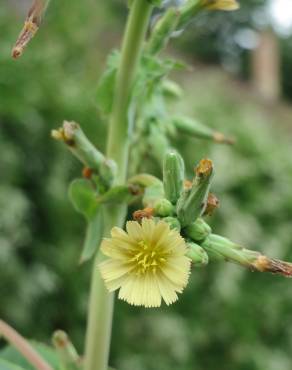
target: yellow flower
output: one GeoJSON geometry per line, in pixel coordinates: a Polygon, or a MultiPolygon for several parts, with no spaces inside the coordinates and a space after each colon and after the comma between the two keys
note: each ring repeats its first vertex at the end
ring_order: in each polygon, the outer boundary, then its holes
{"type": "Polygon", "coordinates": [[[239,9],[239,5],[237,1],[235,0],[202,0],[202,5],[206,8],[210,10],[220,10],[231,11],[239,9]]]}
{"type": "Polygon", "coordinates": [[[176,230],[170,230],[169,226],[166,222],[162,221],[155,223],[154,220],[143,218],[141,226],[137,221],[128,221],[126,227],[127,233],[120,228],[114,227],[111,232],[111,238],[103,240],[101,247],[102,252],[110,258],[99,265],[102,276],[109,291],[114,291],[120,288],[118,297],[132,305],[150,307],[160,307],[162,298],[168,306],[178,299],[177,293],[181,293],[187,284],[190,271],[190,259],[185,256],[187,249],[184,240],[176,230]]]}

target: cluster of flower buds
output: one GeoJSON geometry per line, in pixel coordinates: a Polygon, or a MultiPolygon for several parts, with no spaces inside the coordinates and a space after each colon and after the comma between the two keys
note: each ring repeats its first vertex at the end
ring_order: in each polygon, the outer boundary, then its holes
{"type": "Polygon", "coordinates": [[[201,160],[195,170],[195,175],[192,181],[185,180],[185,173],[184,162],[181,156],[175,151],[170,151],[164,156],[163,171],[163,184],[157,180],[145,189],[143,201],[146,208],[147,212],[139,211],[134,213],[134,219],[140,221],[145,217],[150,218],[154,217],[169,224],[170,228],[178,231],[185,240],[187,247],[187,251],[186,256],[192,260],[194,266],[203,266],[207,265],[209,261],[227,261],[232,262],[256,271],[277,273],[286,276],[292,276],[292,264],[275,259],[267,257],[258,252],[247,249],[221,236],[212,233],[212,229],[202,217],[211,214],[218,205],[218,199],[210,191],[210,186],[214,171],[212,160],[206,159],[201,160]]]}

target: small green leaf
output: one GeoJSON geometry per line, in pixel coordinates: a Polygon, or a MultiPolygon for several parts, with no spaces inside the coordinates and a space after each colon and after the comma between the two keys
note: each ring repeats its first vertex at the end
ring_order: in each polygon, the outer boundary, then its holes
{"type": "Polygon", "coordinates": [[[21,367],[6,360],[0,358],[0,370],[22,370],[25,369],[21,367]]]}
{"type": "MultiPolygon", "coordinates": [[[[9,345],[0,351],[0,370],[18,370],[22,369],[27,370],[36,370],[13,346],[9,345]]],[[[32,346],[41,356],[44,359],[55,369],[59,369],[58,358],[56,352],[49,346],[42,343],[30,342],[32,346]]]]}
{"type": "Polygon", "coordinates": [[[102,214],[101,208],[98,208],[94,217],[88,222],[85,239],[80,259],[80,264],[81,264],[87,261],[93,257],[101,241],[103,231],[102,214]]]}
{"type": "Polygon", "coordinates": [[[131,190],[130,186],[121,185],[111,188],[110,190],[103,194],[97,197],[97,201],[100,203],[116,203],[114,204],[121,203],[127,203],[132,200],[134,196],[131,192],[131,190]]]}
{"type": "Polygon", "coordinates": [[[69,197],[76,211],[84,215],[85,218],[89,221],[93,219],[96,215],[97,208],[99,207],[98,203],[96,199],[96,194],[89,180],[83,179],[76,179],[70,184],[69,191],[69,197]]]}

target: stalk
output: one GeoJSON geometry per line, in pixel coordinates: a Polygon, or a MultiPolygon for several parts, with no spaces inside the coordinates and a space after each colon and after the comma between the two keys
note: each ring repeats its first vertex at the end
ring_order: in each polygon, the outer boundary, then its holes
{"type": "MultiPolygon", "coordinates": [[[[128,122],[128,108],[130,95],[140,58],[141,51],[146,33],[152,7],[149,1],[145,0],[134,0],[131,7],[122,47],[122,53],[121,62],[117,77],[112,114],[110,121],[107,149],[107,156],[115,161],[118,166],[118,171],[116,180],[116,184],[123,184],[126,179],[128,163],[130,129],[128,122]]],[[[114,299],[114,295],[108,293],[101,278],[97,265],[103,258],[102,253],[97,253],[93,268],[90,297],[86,338],[85,353],[85,370],[107,370],[110,345],[111,331],[114,299]]],[[[124,222],[126,213],[126,206],[117,204],[115,207],[105,207],[105,220],[106,230],[104,230],[104,236],[108,236],[113,226],[122,226],[124,222]]]]}

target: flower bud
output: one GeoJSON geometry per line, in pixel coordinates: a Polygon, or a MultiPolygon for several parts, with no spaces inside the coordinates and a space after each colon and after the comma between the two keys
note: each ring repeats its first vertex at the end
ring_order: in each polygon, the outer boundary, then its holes
{"type": "Polygon", "coordinates": [[[190,258],[195,266],[206,266],[208,263],[209,259],[208,255],[204,249],[198,245],[192,242],[188,242],[187,244],[188,250],[186,254],[186,256],[190,258]]]}
{"type": "Polygon", "coordinates": [[[210,184],[213,174],[213,164],[211,160],[207,159],[202,159],[196,169],[196,175],[191,188],[184,191],[177,204],[177,210],[178,218],[181,223],[184,228],[196,221],[196,219],[204,213],[206,207],[210,184]]]}
{"type": "Polygon", "coordinates": [[[175,204],[181,195],[183,190],[184,178],[185,171],[184,166],[184,162],[181,156],[177,152],[173,151],[169,151],[164,157],[163,170],[163,181],[165,196],[171,203],[175,204]]]}
{"type": "Polygon", "coordinates": [[[201,241],[205,239],[211,232],[211,228],[202,218],[198,218],[195,222],[191,224],[184,229],[184,233],[190,238],[195,241],[201,241]]]}
{"type": "Polygon", "coordinates": [[[170,201],[166,199],[160,199],[156,201],[154,205],[154,209],[155,215],[157,215],[163,217],[170,216],[172,213],[173,215],[174,207],[170,201]]]}
{"type": "Polygon", "coordinates": [[[166,217],[162,219],[164,220],[163,221],[169,224],[171,230],[172,229],[177,230],[179,233],[181,229],[181,227],[180,223],[177,218],[173,217],[166,217]]]}
{"type": "Polygon", "coordinates": [[[164,96],[177,99],[182,98],[182,97],[184,93],[181,87],[175,82],[169,79],[164,79],[162,83],[162,87],[164,96]]]}
{"type": "Polygon", "coordinates": [[[155,204],[158,200],[163,198],[163,187],[162,183],[155,183],[155,184],[145,188],[144,195],[142,201],[144,206],[147,207],[154,207],[155,204]]]}

